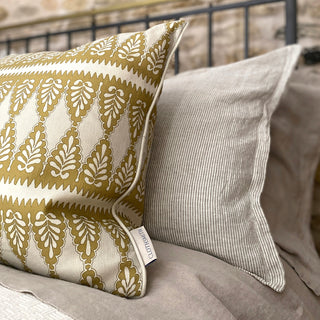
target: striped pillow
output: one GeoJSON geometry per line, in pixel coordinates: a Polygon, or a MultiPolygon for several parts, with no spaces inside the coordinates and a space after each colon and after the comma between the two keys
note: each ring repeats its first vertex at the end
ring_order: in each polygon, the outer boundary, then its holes
{"type": "Polygon", "coordinates": [[[300,46],[292,46],[255,58],[225,66],[194,71],[166,80],[158,107],[159,114],[155,130],[154,143],[147,178],[145,214],[145,224],[151,236],[158,240],[173,243],[213,255],[249,273],[263,283],[278,291],[282,291],[285,284],[284,271],[259,201],[264,183],[270,143],[270,118],[277,105],[300,52],[300,46]]]}

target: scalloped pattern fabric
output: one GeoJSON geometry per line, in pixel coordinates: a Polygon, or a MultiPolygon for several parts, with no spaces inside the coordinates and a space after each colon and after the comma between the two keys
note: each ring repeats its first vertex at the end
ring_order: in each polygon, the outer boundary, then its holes
{"type": "Polygon", "coordinates": [[[156,113],[155,103],[161,88],[164,74],[171,56],[179,42],[186,24],[183,20],[157,25],[144,32],[120,34],[95,41],[65,52],[44,52],[11,56],[0,60],[0,258],[2,263],[30,272],[74,282],[107,291],[120,296],[135,297],[144,295],[146,284],[146,273],[142,260],[129,231],[141,225],[144,199],[144,181],[156,113]]]}

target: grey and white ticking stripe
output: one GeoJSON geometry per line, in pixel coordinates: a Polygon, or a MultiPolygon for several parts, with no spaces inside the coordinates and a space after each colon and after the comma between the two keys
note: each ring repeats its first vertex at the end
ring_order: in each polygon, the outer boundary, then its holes
{"type": "Polygon", "coordinates": [[[298,46],[292,46],[263,56],[228,66],[191,72],[166,80],[158,106],[158,118],[155,129],[154,143],[147,178],[145,214],[145,225],[150,235],[155,239],[176,244],[211,254],[249,273],[265,284],[277,291],[282,291],[285,283],[283,268],[259,201],[264,182],[270,143],[270,118],[276,107],[301,50],[298,46]]]}

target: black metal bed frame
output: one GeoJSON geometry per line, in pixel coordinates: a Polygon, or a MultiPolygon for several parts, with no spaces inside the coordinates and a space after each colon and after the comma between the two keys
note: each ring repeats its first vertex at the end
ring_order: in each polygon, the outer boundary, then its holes
{"type": "MultiPolygon", "coordinates": [[[[285,23],[285,42],[287,45],[296,43],[297,39],[297,7],[296,0],[251,0],[242,2],[220,5],[210,5],[207,7],[179,12],[170,14],[153,16],[147,16],[137,19],[112,23],[97,25],[96,20],[96,16],[92,14],[92,22],[90,26],[86,27],[61,31],[44,33],[27,37],[8,39],[4,41],[0,41],[0,46],[5,46],[6,50],[6,54],[10,55],[13,42],[25,41],[25,52],[29,52],[31,40],[43,38],[45,42],[45,49],[50,51],[50,38],[54,36],[65,35],[67,36],[67,47],[69,50],[72,46],[72,34],[90,31],[92,41],[96,40],[96,34],[97,30],[112,28],[116,28],[118,33],[120,33],[123,26],[133,25],[134,24],[143,23],[146,29],[149,28],[151,22],[157,22],[165,20],[177,20],[181,18],[203,14],[208,14],[208,66],[213,66],[213,35],[214,13],[234,9],[244,9],[244,57],[249,58],[249,28],[250,8],[254,6],[261,5],[283,2],[284,3],[285,23]]],[[[175,55],[175,73],[179,73],[179,50],[176,50],[175,55]]]]}

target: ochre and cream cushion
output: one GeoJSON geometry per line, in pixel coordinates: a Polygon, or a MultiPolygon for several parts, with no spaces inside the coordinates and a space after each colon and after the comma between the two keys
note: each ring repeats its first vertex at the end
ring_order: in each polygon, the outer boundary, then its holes
{"type": "Polygon", "coordinates": [[[145,217],[145,226],[152,237],[158,240],[173,243],[213,255],[251,274],[263,283],[278,291],[282,291],[285,284],[283,268],[260,203],[260,197],[264,184],[266,167],[269,154],[271,116],[277,105],[296,62],[300,51],[299,46],[291,46],[259,57],[220,67],[189,72],[165,81],[163,92],[158,105],[159,111],[147,179],[145,217]]]}
{"type": "Polygon", "coordinates": [[[92,286],[118,295],[131,297],[144,295],[146,286],[146,272],[140,253],[129,231],[141,225],[143,211],[144,189],[144,179],[155,117],[155,103],[161,89],[164,73],[186,25],[183,21],[161,24],[143,32],[120,34],[96,41],[66,52],[45,52],[19,55],[0,60],[0,251],[1,262],[31,272],[92,286]]]}

